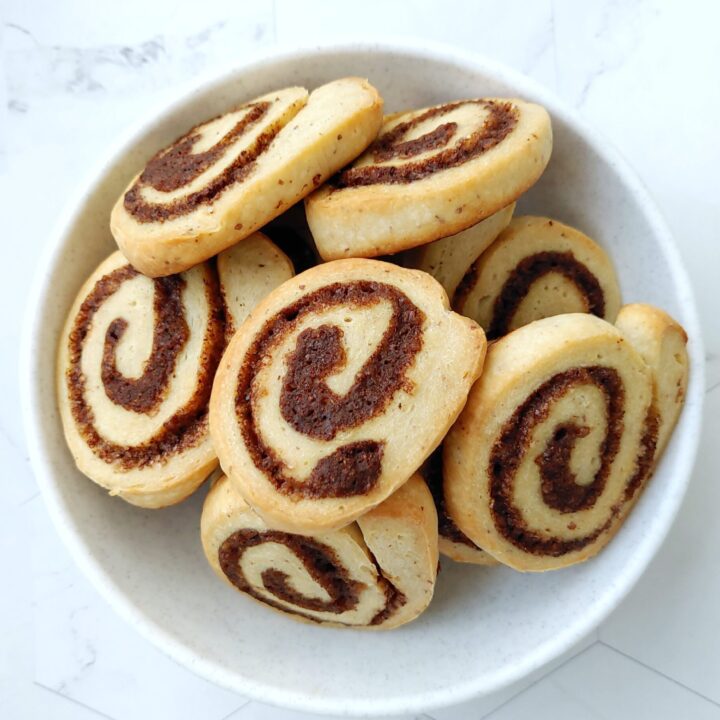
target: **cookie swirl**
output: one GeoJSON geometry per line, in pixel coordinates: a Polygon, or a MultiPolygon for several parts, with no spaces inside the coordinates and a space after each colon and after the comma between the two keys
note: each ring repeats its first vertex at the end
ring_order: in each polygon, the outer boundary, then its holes
{"type": "Polygon", "coordinates": [[[490,346],[486,373],[473,391],[465,411],[446,441],[445,492],[452,517],[467,535],[502,562],[520,570],[545,570],[577,563],[597,553],[616,532],[649,475],[655,454],[658,428],[651,372],[627,339],[611,325],[590,315],[570,314],[537,321],[510,334],[490,346]]]}
{"type": "Polygon", "coordinates": [[[342,526],[383,499],[404,481],[429,452],[438,431],[431,427],[418,429],[415,447],[403,454],[393,424],[412,421],[416,414],[425,413],[419,398],[432,395],[425,369],[442,363],[438,350],[443,326],[456,338],[457,377],[449,380],[448,397],[427,401],[438,410],[440,424],[450,423],[481,364],[484,339],[476,337],[471,325],[445,310],[440,288],[431,280],[387,264],[361,261],[323,265],[303,273],[270,296],[260,312],[243,326],[231,343],[215,384],[211,406],[211,429],[224,469],[251,505],[275,528],[299,532],[342,526]],[[470,347],[476,347],[480,357],[469,357],[470,347]]]}
{"type": "Polygon", "coordinates": [[[489,339],[495,339],[527,323],[557,314],[576,312],[587,312],[614,323],[620,307],[620,293],[618,281],[610,259],[600,246],[578,230],[557,221],[541,217],[526,216],[515,218],[490,246],[475,259],[466,258],[468,269],[454,292],[452,303],[455,310],[474,319],[485,329],[489,339]]]}
{"type": "Polygon", "coordinates": [[[390,321],[377,347],[359,370],[350,389],[341,397],[327,386],[326,378],[347,366],[346,353],[342,344],[343,330],[335,325],[322,325],[305,329],[297,335],[295,348],[287,358],[287,370],[282,382],[279,403],[283,419],[299,433],[326,441],[333,440],[339,432],[360,426],[380,413],[400,389],[411,389],[405,374],[420,349],[424,315],[405,295],[390,285],[371,281],[359,281],[347,283],[333,283],[307,295],[267,321],[251,348],[238,380],[236,396],[236,411],[243,437],[257,467],[262,470],[279,491],[285,494],[318,498],[352,496],[372,491],[380,476],[384,441],[367,440],[345,444],[318,461],[305,482],[299,482],[287,474],[284,464],[262,438],[253,415],[253,402],[245,402],[252,394],[252,383],[263,360],[284,337],[294,332],[308,314],[338,306],[348,307],[349,311],[376,305],[384,300],[392,306],[390,321]]]}
{"type": "Polygon", "coordinates": [[[60,348],[58,390],[66,437],[80,469],[93,480],[132,503],[152,508],[181,500],[197,487],[217,463],[208,436],[207,409],[213,378],[224,347],[224,309],[216,272],[211,266],[201,266],[185,274],[154,280],[143,277],[117,252],[101,264],[82,289],[70,313],[60,348]]]}
{"type": "Polygon", "coordinates": [[[163,276],[180,272],[214,256],[247,237],[307,195],[368,146],[376,134],[382,119],[382,102],[374,88],[360,78],[344,78],[324,85],[310,93],[302,87],[291,87],[263,95],[196,126],[150,158],[143,170],[132,180],[111,213],[111,230],[122,252],[137,269],[149,276],[163,276]]]}
{"type": "MultiPolygon", "coordinates": [[[[554,536],[548,537],[532,529],[524,519],[521,510],[514,504],[513,493],[516,476],[536,427],[549,418],[554,404],[567,394],[580,387],[596,387],[602,396],[606,421],[605,432],[600,442],[600,465],[589,483],[580,485],[570,466],[571,455],[578,440],[589,435],[590,428],[573,420],[559,423],[543,449],[535,459],[538,470],[541,496],[545,506],[562,514],[574,513],[592,508],[605,488],[610,470],[618,452],[623,431],[624,386],[616,370],[599,366],[573,368],[555,375],[538,388],[515,412],[503,428],[491,451],[489,462],[491,508],[495,526],[505,539],[530,554],[558,557],[583,549],[610,526],[613,514],[604,523],[587,534],[569,539],[554,536]]],[[[626,499],[632,498],[634,484],[631,479],[625,490],[626,499]]],[[[643,476],[647,463],[645,459],[637,475],[643,476]]],[[[641,452],[644,459],[648,456],[641,452]]]]}
{"type": "MultiPolygon", "coordinates": [[[[207,325],[197,361],[197,378],[194,390],[186,402],[165,419],[159,429],[130,446],[106,439],[95,424],[95,414],[87,397],[87,379],[82,367],[84,344],[101,306],[117,293],[125,282],[140,278],[136,270],[126,264],[99,279],[80,307],[69,334],[69,365],[65,375],[72,415],[80,435],[96,456],[125,470],[146,467],[151,464],[167,462],[168,456],[197,444],[206,433],[206,409],[213,377],[224,345],[224,317],[217,279],[206,267],[201,278],[193,278],[194,284],[203,283],[207,310],[207,325]]],[[[113,318],[105,330],[99,379],[110,402],[130,412],[147,416],[157,415],[170,390],[170,378],[176,371],[178,356],[187,345],[190,334],[181,295],[187,284],[186,278],[174,276],[148,282],[153,285],[153,308],[152,349],[140,376],[128,378],[117,370],[117,348],[126,333],[128,322],[124,317],[113,318]]]]}
{"type": "MultiPolygon", "coordinates": [[[[226,343],[227,328],[233,324],[236,307],[226,302],[227,275],[248,260],[237,256],[222,259],[223,270],[218,273],[215,263],[204,264],[182,274],[153,279],[141,275],[116,252],[96,270],[81,291],[69,315],[59,353],[58,374],[59,399],[66,436],[80,469],[94,481],[130,502],[147,507],[158,507],[182,500],[200,484],[217,463],[208,433],[208,406],[213,379],[226,343]]],[[[257,293],[249,287],[242,296],[248,304],[257,302],[257,293]]],[[[260,237],[255,241],[272,246],[268,239],[260,237]]]]}
{"type": "Polygon", "coordinates": [[[321,256],[326,260],[348,257],[375,257],[417,247],[459,233],[509,205],[537,180],[548,161],[553,143],[549,117],[542,107],[517,100],[481,97],[388,116],[376,142],[350,166],[306,199],[307,219],[321,256]]]}
{"type": "Polygon", "coordinates": [[[368,152],[374,164],[359,164],[340,173],[333,184],[339,189],[343,188],[381,184],[406,184],[421,180],[437,172],[460,166],[496,146],[510,134],[517,125],[519,114],[518,110],[512,103],[495,100],[478,99],[444,104],[421,112],[383,132],[368,152]],[[410,133],[429,124],[436,125],[417,137],[406,140],[410,133]],[[477,119],[471,120],[463,116],[473,115],[474,106],[483,111],[477,119]],[[441,122],[443,118],[459,114],[458,121],[441,122]],[[465,132],[459,132],[459,122],[469,125],[465,132]],[[398,164],[382,164],[394,160],[411,161],[398,164]]]}
{"type": "Polygon", "coordinates": [[[227,122],[228,116],[219,116],[193,128],[169,147],[154,156],[124,196],[123,204],[128,213],[141,223],[160,222],[188,214],[202,205],[209,205],[231,185],[240,182],[249,173],[260,154],[267,148],[282,127],[279,122],[269,123],[246,144],[242,142],[243,136],[250,133],[266,117],[271,106],[270,100],[246,104],[233,111],[232,116],[238,119],[228,131],[206,150],[193,151],[215,133],[215,126],[227,122]],[[173,194],[169,201],[161,202],[162,194],[173,194]],[[198,180],[201,175],[207,178],[199,188],[198,180]],[[214,166],[222,166],[215,173],[211,172],[214,166]],[[179,190],[184,190],[187,194],[176,196],[179,190]],[[232,153],[232,158],[228,163],[226,156],[232,153]]]}
{"type": "Polygon", "coordinates": [[[248,506],[224,476],[217,481],[206,498],[201,519],[201,535],[207,559],[218,575],[255,600],[296,619],[348,627],[389,628],[408,622],[422,612],[432,597],[437,565],[437,521],[427,489],[417,475],[383,503],[354,524],[333,532],[306,536],[270,529],[248,506]],[[393,542],[400,532],[406,546],[400,548],[393,542]]]}

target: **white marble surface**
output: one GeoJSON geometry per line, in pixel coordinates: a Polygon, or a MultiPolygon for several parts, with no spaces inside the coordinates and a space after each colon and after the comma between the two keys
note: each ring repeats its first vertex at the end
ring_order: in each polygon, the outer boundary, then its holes
{"type": "Polygon", "coordinates": [[[719,3],[697,0],[673,3],[656,0],[580,2],[565,0],[481,2],[477,0],[332,2],[206,0],[201,5],[163,1],[1,0],[0,11],[0,223],[5,274],[0,291],[5,320],[0,331],[0,441],[5,479],[0,494],[0,536],[4,573],[0,607],[0,718],[216,718],[286,720],[310,717],[264,706],[207,684],[165,658],[118,618],[76,569],[50,523],[29,468],[19,418],[16,351],[22,327],[22,310],[31,273],[59,210],[118,133],[192,78],[235,62],[273,44],[361,38],[407,34],[443,41],[494,57],[546,84],[578,109],[628,157],[666,215],[695,285],[707,347],[707,404],[699,458],[686,503],[663,549],[630,597],[579,650],[517,686],[478,701],[432,713],[437,720],[468,718],[720,718],[720,558],[720,525],[714,517],[720,491],[715,474],[720,466],[720,303],[715,292],[720,261],[720,208],[715,187],[720,151],[715,129],[720,112],[719,3]]]}

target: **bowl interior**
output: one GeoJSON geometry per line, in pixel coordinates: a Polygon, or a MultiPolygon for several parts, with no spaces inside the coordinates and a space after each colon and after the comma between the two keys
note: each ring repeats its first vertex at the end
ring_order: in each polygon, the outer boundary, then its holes
{"type": "Polygon", "coordinates": [[[26,395],[29,440],[37,473],[55,519],[81,564],[122,613],[174,657],[214,681],[262,700],[320,712],[390,713],[420,711],[499,688],[563,652],[605,616],[639,576],[665,534],[682,497],[692,464],[700,412],[700,361],[693,301],[675,252],[643,191],[599,138],[589,135],[562,107],[529,82],[486,63],[445,52],[368,46],[296,53],[265,60],[232,73],[186,97],[136,134],[105,166],[57,238],[39,278],[27,344],[26,395]],[[216,580],[204,558],[199,540],[200,493],[182,505],[161,511],[142,511],[111,497],[78,473],[65,446],[55,401],[54,376],[55,351],[64,317],[80,284],[114,245],[108,229],[109,210],[126,183],[149,155],[192,125],[241,101],[283,85],[302,84],[311,87],[346,74],[366,76],[379,88],[390,111],[469,96],[518,96],[546,104],[553,117],[555,148],[547,172],[522,200],[517,213],[542,213],[578,226],[608,249],[619,274],[625,301],[647,301],[663,307],[689,328],[694,363],[690,392],[682,420],[655,476],[620,534],[600,556],[585,565],[543,575],[522,575],[509,570],[463,567],[444,560],[433,605],[415,623],[390,633],[329,630],[293,622],[253,603],[216,580]]]}

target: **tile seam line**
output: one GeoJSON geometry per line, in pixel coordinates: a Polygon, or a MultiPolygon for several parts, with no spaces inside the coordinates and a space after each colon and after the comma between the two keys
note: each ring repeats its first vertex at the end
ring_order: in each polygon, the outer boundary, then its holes
{"type": "Polygon", "coordinates": [[[117,719],[79,700],[64,694],[53,688],[37,680],[33,680],[33,685],[53,694],[67,701],[75,704],[99,716],[108,720],[117,720],[117,719]]]}
{"type": "Polygon", "coordinates": [[[598,643],[604,646],[610,650],[627,659],[667,680],[679,687],[710,703],[714,706],[720,708],[720,703],[712,699],[665,673],[629,654],[619,649],[613,645],[599,638],[598,643]]]}
{"type": "Polygon", "coordinates": [[[596,637],[593,643],[575,653],[570,657],[563,661],[561,664],[545,673],[529,685],[516,693],[486,714],[481,716],[478,720],[488,720],[506,706],[533,688],[541,682],[546,680],[563,668],[568,664],[586,653],[596,646],[601,641],[596,637]]]}
{"type": "Polygon", "coordinates": [[[32,494],[17,504],[16,508],[19,509],[24,507],[33,502],[33,501],[40,496],[40,492],[37,488],[32,494]]]}
{"type": "Polygon", "coordinates": [[[238,706],[234,708],[231,712],[221,718],[220,720],[230,720],[235,714],[239,712],[244,708],[251,704],[252,701],[248,699],[244,699],[246,700],[238,706]]]}

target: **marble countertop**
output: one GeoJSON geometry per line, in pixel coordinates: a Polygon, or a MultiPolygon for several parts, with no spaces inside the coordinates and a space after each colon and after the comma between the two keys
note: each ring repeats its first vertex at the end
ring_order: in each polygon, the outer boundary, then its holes
{"type": "Polygon", "coordinates": [[[0,529],[4,574],[0,603],[0,717],[10,720],[40,717],[63,718],[287,720],[311,716],[271,708],[215,687],[173,663],[125,625],[75,567],[52,527],[30,470],[19,418],[17,350],[22,329],[22,311],[31,275],[57,214],[120,131],[197,75],[230,65],[274,44],[377,37],[378,16],[387,32],[447,42],[497,59],[545,84],[570,104],[619,148],[641,176],[668,220],[695,287],[706,344],[706,414],[697,465],[686,501],[664,546],[633,592],[599,630],[564,658],[516,686],[465,705],[431,713],[436,720],[490,717],[496,720],[515,718],[720,718],[720,527],[714,511],[720,495],[716,474],[720,465],[720,304],[715,293],[720,267],[720,206],[715,188],[720,149],[717,139],[720,4],[695,0],[673,3],[656,0],[575,2],[567,0],[442,1],[423,0],[346,2],[205,0],[201,5],[163,1],[3,0],[0,13],[0,222],[5,273],[0,292],[7,319],[0,330],[0,442],[5,478],[0,495],[0,529]]]}

